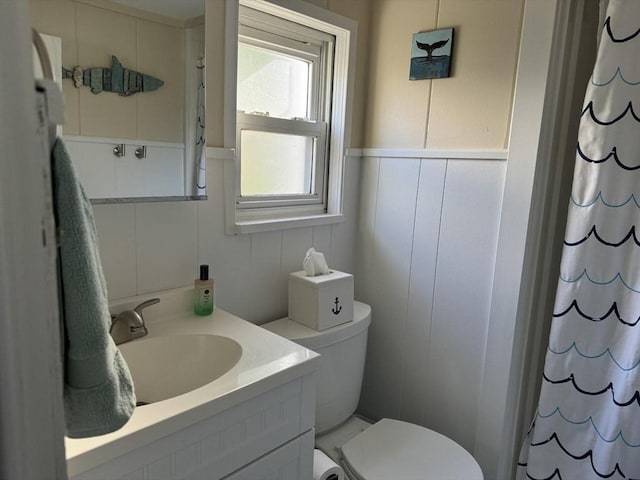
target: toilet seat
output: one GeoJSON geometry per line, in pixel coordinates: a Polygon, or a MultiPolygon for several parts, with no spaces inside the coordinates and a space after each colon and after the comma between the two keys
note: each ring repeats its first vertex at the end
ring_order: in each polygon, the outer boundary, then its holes
{"type": "Polygon", "coordinates": [[[342,447],[343,460],[348,471],[360,480],[386,480],[390,479],[407,480],[424,480],[428,479],[447,480],[483,480],[483,474],[474,458],[462,447],[447,437],[438,433],[420,426],[392,419],[382,419],[346,443],[342,447]]]}

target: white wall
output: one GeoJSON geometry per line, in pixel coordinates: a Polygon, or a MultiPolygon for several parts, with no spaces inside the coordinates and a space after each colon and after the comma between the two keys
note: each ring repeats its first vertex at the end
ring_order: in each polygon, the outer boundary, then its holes
{"type": "MultiPolygon", "coordinates": [[[[493,313],[495,271],[498,243],[510,231],[526,237],[529,210],[523,207],[516,222],[504,221],[504,192],[518,191],[523,198],[530,194],[527,183],[506,182],[506,172],[512,165],[511,140],[512,109],[521,49],[522,25],[527,23],[524,12],[528,3],[549,4],[548,0],[374,0],[371,15],[367,109],[364,130],[365,150],[372,149],[363,163],[356,282],[358,295],[374,307],[361,410],[365,415],[396,417],[414,421],[450,436],[472,452],[489,480],[508,478],[497,474],[503,441],[503,431],[514,419],[484,400],[490,398],[504,400],[507,394],[503,381],[494,393],[492,383],[511,363],[512,339],[493,328],[498,324],[513,328],[515,315],[493,313]],[[451,78],[416,81],[408,81],[409,50],[414,32],[455,27],[451,78]],[[447,155],[487,149],[509,149],[509,161],[447,159],[447,155]],[[491,417],[491,435],[487,435],[485,417],[491,417]],[[497,368],[492,360],[498,356],[502,362],[497,368]]],[[[517,304],[521,261],[516,252],[510,259],[514,273],[496,280],[512,288],[501,293],[517,304]]],[[[545,65],[535,64],[530,67],[545,73],[545,65]]],[[[537,138],[539,130],[531,123],[531,135],[537,138]]],[[[532,39],[530,48],[537,48],[539,39],[532,39]]]]}
{"type": "Polygon", "coordinates": [[[363,159],[361,182],[361,206],[357,240],[356,297],[372,305],[372,320],[360,412],[371,417],[393,417],[421,424],[447,435],[473,452],[477,407],[481,389],[496,249],[506,163],[500,160],[370,157],[363,159]]]}
{"type": "MultiPolygon", "coordinates": [[[[544,235],[540,222],[531,222],[545,209],[531,201],[552,192],[544,175],[563,153],[555,150],[571,111],[564,109],[561,86],[574,84],[562,68],[574,58],[564,53],[566,29],[574,3],[551,0],[525,1],[513,116],[507,162],[449,161],[443,177],[437,166],[429,166],[431,182],[422,177],[425,172],[399,158],[404,150],[407,156],[430,157],[408,143],[386,154],[383,149],[363,161],[361,192],[362,201],[358,235],[359,254],[356,272],[357,294],[373,305],[373,317],[361,409],[362,413],[374,416],[394,416],[415,421],[448,435],[471,451],[479,462],[487,479],[511,479],[514,457],[522,439],[516,436],[516,423],[521,412],[523,372],[530,367],[525,356],[528,329],[538,320],[529,316],[530,306],[538,300],[533,293],[540,272],[550,266],[533,252],[544,235]]],[[[440,120],[429,116],[429,122],[440,120]]]]}
{"type": "Polygon", "coordinates": [[[355,238],[359,158],[346,158],[345,221],[339,224],[246,235],[229,236],[224,233],[223,160],[209,158],[207,174],[208,201],[95,205],[94,210],[98,230],[100,250],[110,299],[163,290],[192,284],[200,263],[208,263],[216,284],[216,300],[219,307],[255,323],[276,319],[287,314],[287,273],[301,269],[304,253],[312,246],[325,254],[330,267],[352,273],[355,267],[353,256],[355,238]]]}

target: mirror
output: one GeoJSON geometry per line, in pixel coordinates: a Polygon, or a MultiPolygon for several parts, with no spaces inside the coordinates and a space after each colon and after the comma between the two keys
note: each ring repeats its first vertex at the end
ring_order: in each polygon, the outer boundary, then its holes
{"type": "Polygon", "coordinates": [[[60,46],[49,51],[55,72],[63,72],[62,88],[65,102],[65,120],[62,135],[87,194],[94,203],[190,199],[206,199],[204,171],[206,167],[204,129],[204,0],[29,0],[32,26],[44,35],[47,43],[60,46]]]}

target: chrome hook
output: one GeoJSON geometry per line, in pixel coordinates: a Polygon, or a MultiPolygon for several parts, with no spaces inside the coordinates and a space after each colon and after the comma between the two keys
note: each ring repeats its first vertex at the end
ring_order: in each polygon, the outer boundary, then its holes
{"type": "Polygon", "coordinates": [[[113,153],[117,158],[121,157],[125,155],[125,144],[117,144],[113,149],[113,153]]]}
{"type": "Polygon", "coordinates": [[[146,146],[141,146],[135,149],[135,156],[139,159],[146,158],[146,146]]]}

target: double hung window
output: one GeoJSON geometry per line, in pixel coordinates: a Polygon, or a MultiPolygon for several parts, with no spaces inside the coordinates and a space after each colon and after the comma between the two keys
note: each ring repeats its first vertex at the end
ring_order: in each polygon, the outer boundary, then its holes
{"type": "Polygon", "coordinates": [[[302,214],[319,214],[327,212],[327,192],[329,165],[333,68],[335,36],[299,23],[240,5],[239,17],[237,67],[236,168],[236,210],[275,212],[282,209],[298,211],[302,214]]]}
{"type": "Polygon", "coordinates": [[[343,221],[343,193],[346,148],[350,145],[351,105],[354,86],[357,22],[325,9],[298,0],[225,0],[226,31],[225,62],[230,68],[225,69],[224,130],[225,160],[224,164],[226,232],[230,234],[240,234],[307,226],[328,225],[343,221]]]}

